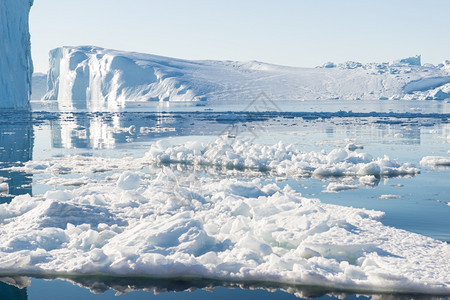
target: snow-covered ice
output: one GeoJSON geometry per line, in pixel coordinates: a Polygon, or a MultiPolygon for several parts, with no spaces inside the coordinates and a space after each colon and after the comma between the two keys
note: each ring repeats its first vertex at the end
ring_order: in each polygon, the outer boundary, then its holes
{"type": "Polygon", "coordinates": [[[31,85],[33,69],[31,55],[29,25],[29,12],[34,0],[2,0],[0,3],[0,102],[0,108],[25,109],[29,109],[29,99],[31,91],[31,85]]]}
{"type": "Polygon", "coordinates": [[[383,199],[399,199],[404,198],[400,195],[386,194],[382,195],[378,198],[383,199]]]}
{"type": "Polygon", "coordinates": [[[415,292],[435,294],[450,294],[450,245],[416,234],[382,225],[383,212],[324,204],[318,200],[305,198],[288,186],[282,189],[274,184],[263,184],[260,180],[242,181],[235,179],[221,179],[187,177],[182,181],[167,168],[149,179],[139,173],[126,171],[115,181],[87,185],[71,190],[51,190],[40,196],[19,195],[9,204],[0,204],[0,273],[11,275],[17,274],[66,275],[86,274],[95,275],[146,276],[162,278],[200,278],[238,281],[250,281],[322,286],[333,288],[347,288],[357,291],[415,292]]]}
{"type": "Polygon", "coordinates": [[[348,145],[343,148],[336,148],[328,153],[324,151],[303,152],[294,145],[280,142],[274,145],[256,144],[241,140],[222,136],[210,142],[188,142],[171,146],[166,140],[161,140],[151,145],[144,157],[137,158],[129,157],[117,158],[89,157],[76,155],[39,161],[38,160],[26,162],[23,166],[14,167],[10,170],[32,173],[63,174],[72,173],[97,173],[120,169],[125,170],[141,169],[152,164],[178,164],[205,167],[220,167],[226,170],[240,170],[269,171],[279,175],[287,175],[297,177],[336,177],[353,176],[361,177],[362,184],[371,184],[381,177],[402,176],[413,176],[419,174],[420,170],[410,163],[401,163],[386,156],[375,158],[367,153],[348,150],[348,145]]]}
{"type": "Polygon", "coordinates": [[[425,158],[424,156],[420,162],[421,165],[428,166],[436,167],[441,166],[450,166],[450,157],[440,156],[426,156],[425,158]]]}
{"type": "Polygon", "coordinates": [[[146,155],[146,159],[163,163],[179,163],[200,165],[223,166],[227,168],[248,169],[267,171],[273,171],[280,175],[303,176],[309,176],[313,175],[318,177],[339,176],[364,176],[369,175],[384,176],[416,175],[420,171],[409,163],[400,163],[386,156],[382,158],[373,158],[370,154],[347,150],[355,148],[351,144],[343,148],[334,149],[328,153],[324,151],[318,152],[303,152],[299,150],[292,144],[287,145],[280,142],[274,145],[267,145],[255,144],[238,139],[232,139],[221,137],[210,143],[188,142],[182,145],[166,146],[161,142],[152,145],[146,155]]]}
{"type": "Polygon", "coordinates": [[[330,182],[327,187],[326,190],[326,192],[332,193],[336,193],[341,191],[350,190],[354,190],[358,188],[358,185],[350,184],[338,183],[334,182],[330,182]]]}
{"type": "Polygon", "coordinates": [[[298,68],[274,65],[255,61],[246,62],[205,60],[201,61],[191,61],[153,55],[112,50],[91,46],[63,47],[50,51],[50,67],[48,75],[48,91],[44,99],[59,101],[62,107],[97,109],[123,107],[129,102],[150,101],[163,101],[186,102],[196,101],[221,102],[253,99],[263,91],[274,101],[281,100],[315,100],[334,99],[357,100],[397,99],[444,99],[448,97],[446,84],[450,83],[449,69],[442,67],[421,66],[415,58],[408,58],[397,64],[364,64],[352,62],[338,65],[328,65],[323,68],[298,68]]]}

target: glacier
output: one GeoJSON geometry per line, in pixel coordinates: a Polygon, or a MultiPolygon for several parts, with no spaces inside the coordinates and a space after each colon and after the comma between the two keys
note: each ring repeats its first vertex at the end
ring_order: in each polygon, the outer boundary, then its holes
{"type": "Polygon", "coordinates": [[[450,70],[445,63],[437,66],[427,64],[421,65],[420,56],[405,59],[390,63],[368,63],[348,62],[341,64],[328,63],[322,67],[312,68],[305,68],[282,66],[254,61],[245,62],[208,60],[193,61],[132,52],[113,50],[92,46],[83,46],[73,47],[65,46],[50,51],[50,66],[48,74],[48,88],[43,100],[57,100],[61,107],[96,109],[123,107],[130,103],[151,102],[198,102],[202,101],[217,102],[248,100],[253,99],[263,91],[273,100],[314,100],[341,99],[345,100],[412,99],[424,100],[450,98],[447,86],[450,82],[450,70]]]}
{"type": "Polygon", "coordinates": [[[29,100],[31,92],[31,86],[33,67],[31,56],[31,48],[29,28],[29,15],[30,9],[34,0],[2,0],[0,3],[0,108],[15,109],[29,109],[29,100]]]}

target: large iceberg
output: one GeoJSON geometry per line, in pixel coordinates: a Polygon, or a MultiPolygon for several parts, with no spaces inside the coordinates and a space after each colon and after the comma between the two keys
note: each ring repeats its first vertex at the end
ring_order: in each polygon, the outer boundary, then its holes
{"type": "Polygon", "coordinates": [[[33,70],[30,47],[29,18],[29,12],[34,0],[2,0],[0,3],[0,108],[8,108],[27,109],[29,106],[29,99],[31,91],[31,78],[33,70]]]}
{"type": "MultiPolygon", "coordinates": [[[[408,97],[426,98],[425,91],[439,87],[450,82],[449,72],[446,68],[419,66],[413,62],[395,65],[389,64],[364,64],[353,62],[336,65],[332,68],[302,68],[282,66],[259,62],[215,61],[210,60],[192,61],[139,53],[111,50],[91,46],[63,47],[50,51],[50,67],[48,77],[48,90],[44,100],[58,100],[61,107],[91,109],[122,107],[131,102],[164,101],[178,102],[205,101],[212,102],[216,101],[223,102],[234,100],[251,100],[263,92],[269,96],[271,100],[317,100],[334,99],[357,100],[398,99],[408,97]]],[[[404,61],[410,62],[411,58],[404,61]]]]}

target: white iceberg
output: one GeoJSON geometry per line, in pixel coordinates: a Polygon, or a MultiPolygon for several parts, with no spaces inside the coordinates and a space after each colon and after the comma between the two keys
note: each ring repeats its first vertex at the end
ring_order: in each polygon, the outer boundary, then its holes
{"type": "Polygon", "coordinates": [[[34,0],[2,0],[0,3],[0,102],[0,108],[17,109],[29,109],[29,99],[31,91],[31,85],[33,69],[31,53],[29,26],[29,12],[34,0]]]}
{"type": "Polygon", "coordinates": [[[446,69],[424,67],[411,63],[406,65],[368,64],[349,62],[337,65],[328,63],[322,68],[300,68],[274,65],[260,62],[214,61],[210,60],[192,61],[139,53],[112,50],[92,46],[62,47],[50,51],[50,67],[48,75],[48,90],[44,99],[58,101],[62,108],[81,108],[93,110],[121,107],[133,102],[171,101],[180,102],[217,101],[221,103],[229,101],[250,100],[265,92],[272,101],[293,100],[319,100],[326,99],[367,100],[401,98],[412,92],[433,89],[450,82],[450,77],[446,69]]]}

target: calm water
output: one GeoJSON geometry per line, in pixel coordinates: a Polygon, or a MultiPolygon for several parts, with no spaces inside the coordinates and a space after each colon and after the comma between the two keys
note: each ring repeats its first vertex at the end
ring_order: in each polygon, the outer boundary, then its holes
{"type": "MultiPolygon", "coordinates": [[[[288,184],[308,197],[316,197],[328,203],[386,211],[385,224],[450,242],[450,168],[435,169],[418,165],[422,157],[430,155],[450,156],[450,104],[445,102],[400,102],[378,101],[364,105],[360,102],[354,103],[342,103],[334,101],[320,104],[297,104],[287,103],[281,107],[269,103],[237,103],[227,106],[207,107],[185,106],[160,106],[136,107],[120,112],[58,112],[52,105],[44,106],[35,104],[33,113],[13,113],[6,111],[0,112],[0,161],[2,167],[13,166],[33,159],[37,160],[70,154],[80,154],[113,157],[119,157],[125,155],[142,156],[151,144],[160,139],[165,139],[174,144],[189,140],[210,141],[225,133],[257,143],[273,144],[281,141],[295,144],[304,151],[330,150],[352,142],[365,146],[363,151],[376,156],[387,155],[402,162],[410,162],[421,168],[421,174],[411,178],[395,178],[383,179],[374,187],[341,192],[336,194],[325,193],[324,189],[331,179],[308,178],[304,179],[286,178],[282,180],[261,174],[267,182],[275,182],[281,186],[288,184]],[[379,199],[382,194],[398,195],[398,199],[379,199]]],[[[66,280],[48,280],[32,278],[30,286],[20,289],[7,284],[0,284],[0,299],[112,299],[117,290],[126,292],[137,290],[120,296],[119,299],[227,299],[231,298],[262,299],[295,299],[299,297],[319,297],[328,291],[307,288],[246,286],[242,288],[221,287],[222,283],[187,283],[144,280],[76,279],[77,286],[66,280]],[[154,296],[152,291],[165,292],[154,296]],[[89,289],[102,293],[98,294],[90,293],[89,289]]],[[[9,202],[14,196],[27,193],[40,194],[50,187],[38,183],[39,176],[2,170],[0,176],[7,178],[10,189],[0,194],[1,203],[9,202]]],[[[27,277],[1,280],[6,282],[17,281],[19,286],[28,286],[27,277]]],[[[332,296],[326,295],[324,299],[333,298],[339,295],[357,299],[366,297],[336,292],[332,296]]]]}

